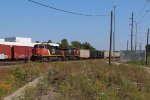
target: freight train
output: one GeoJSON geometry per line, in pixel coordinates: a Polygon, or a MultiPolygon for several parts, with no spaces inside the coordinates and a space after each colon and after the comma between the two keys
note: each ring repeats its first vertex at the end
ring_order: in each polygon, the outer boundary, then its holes
{"type": "Polygon", "coordinates": [[[63,61],[72,60],[87,59],[97,59],[104,58],[104,53],[101,51],[96,51],[84,50],[80,50],[76,48],[61,48],[57,46],[52,46],[48,44],[37,44],[37,46],[36,44],[32,50],[32,54],[33,52],[31,59],[33,61],[49,61],[56,60],[63,61]]]}
{"type": "Polygon", "coordinates": [[[24,60],[26,61],[30,59],[33,61],[64,61],[71,60],[88,59],[100,59],[104,58],[104,52],[102,51],[98,51],[82,50],[82,49],[80,50],[76,48],[62,48],[58,46],[51,45],[48,43],[37,43],[39,44],[35,44],[32,48],[32,46],[28,46],[12,45],[0,44],[0,60],[24,60]]]}

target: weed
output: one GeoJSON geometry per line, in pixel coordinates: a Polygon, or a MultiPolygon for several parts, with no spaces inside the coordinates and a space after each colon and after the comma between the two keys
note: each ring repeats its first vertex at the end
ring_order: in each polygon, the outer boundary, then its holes
{"type": "Polygon", "coordinates": [[[17,83],[20,85],[21,84],[25,84],[28,80],[28,76],[27,72],[18,67],[14,70],[14,74],[13,74],[15,78],[17,83]]]}
{"type": "MultiPolygon", "coordinates": [[[[15,81],[22,80],[26,83],[34,78],[39,77],[40,73],[44,73],[44,77],[37,86],[37,87],[33,89],[29,89],[26,93],[26,98],[29,100],[33,99],[33,97],[37,97],[39,100],[41,96],[46,95],[47,95],[52,88],[57,94],[55,98],[59,100],[92,100],[148,100],[150,97],[150,80],[149,73],[142,68],[137,65],[133,65],[131,64],[127,65],[123,64],[119,65],[115,65],[109,66],[106,62],[105,60],[92,60],[90,61],[86,60],[88,61],[76,62],[65,62],[67,63],[60,62],[56,62],[48,64],[49,63],[35,63],[27,64],[23,66],[18,70],[12,70],[16,72],[17,72],[14,79],[11,75],[8,77],[12,77],[13,81],[17,77],[19,79],[15,81]],[[18,77],[18,73],[22,75],[24,77],[18,77]]],[[[11,87],[13,87],[12,84],[11,87]]]]}

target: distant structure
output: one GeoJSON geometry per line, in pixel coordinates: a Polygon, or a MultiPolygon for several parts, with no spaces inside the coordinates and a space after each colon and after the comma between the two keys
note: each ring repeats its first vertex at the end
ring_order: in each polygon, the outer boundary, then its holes
{"type": "Polygon", "coordinates": [[[51,43],[42,43],[44,44],[48,44],[52,46],[59,46],[59,44],[51,43]]]}
{"type": "MultiPolygon", "coordinates": [[[[40,43],[38,43],[32,42],[32,38],[18,37],[7,37],[9,38],[0,39],[0,44],[3,45],[7,45],[14,46],[12,45],[21,46],[25,46],[34,47],[35,44],[42,44],[40,43]]],[[[59,46],[59,44],[51,43],[43,43],[44,44],[48,44],[54,46],[59,46]]]]}
{"type": "Polygon", "coordinates": [[[31,43],[32,42],[32,38],[28,38],[20,37],[8,37],[10,38],[5,38],[5,41],[8,42],[24,42],[31,43]]]}
{"type": "Polygon", "coordinates": [[[4,42],[6,40],[4,39],[0,39],[0,42],[4,42]]]}

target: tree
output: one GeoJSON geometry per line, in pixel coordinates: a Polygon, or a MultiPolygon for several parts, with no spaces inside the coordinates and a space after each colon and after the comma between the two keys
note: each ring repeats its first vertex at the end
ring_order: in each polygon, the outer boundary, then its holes
{"type": "Polygon", "coordinates": [[[67,39],[62,39],[61,42],[60,46],[63,48],[68,48],[69,46],[67,39]]]}
{"type": "Polygon", "coordinates": [[[41,43],[38,41],[36,41],[36,43],[41,43]]]}
{"type": "Polygon", "coordinates": [[[48,40],[48,43],[52,43],[52,41],[50,40],[48,40]]]}
{"type": "Polygon", "coordinates": [[[91,46],[91,44],[87,42],[86,42],[82,44],[81,47],[82,49],[95,50],[97,49],[93,48],[93,46],[91,46]]]}
{"type": "Polygon", "coordinates": [[[72,40],[71,45],[73,48],[77,48],[80,49],[81,47],[81,43],[78,41],[73,41],[72,40]]]}

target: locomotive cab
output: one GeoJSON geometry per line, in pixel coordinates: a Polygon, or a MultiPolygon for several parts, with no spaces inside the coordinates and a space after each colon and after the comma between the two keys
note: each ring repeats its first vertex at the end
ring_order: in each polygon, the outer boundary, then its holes
{"type": "Polygon", "coordinates": [[[33,49],[32,51],[33,53],[33,58],[32,56],[33,60],[43,60],[44,58],[44,62],[46,59],[46,61],[53,60],[62,60],[63,56],[61,50],[58,46],[52,46],[48,44],[36,44],[33,49]]]}

